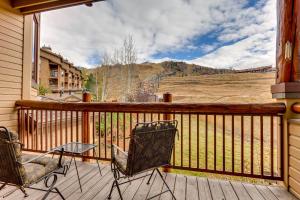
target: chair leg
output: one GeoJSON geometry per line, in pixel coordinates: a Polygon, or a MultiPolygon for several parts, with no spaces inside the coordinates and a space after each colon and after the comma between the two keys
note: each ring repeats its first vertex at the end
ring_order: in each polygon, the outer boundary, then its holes
{"type": "Polygon", "coordinates": [[[64,197],[58,189],[58,188],[55,187],[54,189],[63,200],[65,200],[65,198],[64,197]]]}
{"type": "Polygon", "coordinates": [[[7,184],[8,183],[3,183],[1,187],[0,188],[1,191],[7,184]]]}
{"type": "Polygon", "coordinates": [[[25,189],[23,188],[25,187],[20,187],[20,190],[23,192],[24,196],[24,197],[28,197],[28,195],[25,189]]]}
{"type": "Polygon", "coordinates": [[[111,196],[115,185],[115,181],[114,180],[109,194],[108,199],[111,199],[111,196]]]}
{"type": "Polygon", "coordinates": [[[156,169],[156,170],[163,181],[163,182],[166,186],[168,190],[171,194],[172,195],[172,199],[175,199],[176,200],[176,198],[171,190],[163,177],[160,171],[158,170],[160,169],[156,169]]]}
{"type": "Polygon", "coordinates": [[[154,169],[151,174],[147,182],[147,185],[151,184],[150,183],[150,181],[155,171],[155,169],[154,169]]]}
{"type": "Polygon", "coordinates": [[[118,181],[116,181],[116,186],[121,200],[123,200],[122,194],[120,189],[118,181]]]}

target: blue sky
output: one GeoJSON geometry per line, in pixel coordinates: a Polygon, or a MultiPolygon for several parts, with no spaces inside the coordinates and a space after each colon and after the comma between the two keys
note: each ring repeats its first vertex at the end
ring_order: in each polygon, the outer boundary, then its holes
{"type": "Polygon", "coordinates": [[[276,0],[270,0],[154,0],[109,0],[97,3],[91,8],[83,6],[48,12],[42,15],[42,45],[51,46],[54,51],[65,56],[76,65],[88,67],[94,67],[100,64],[105,53],[112,54],[114,50],[121,47],[124,39],[130,34],[133,38],[137,54],[138,62],[160,62],[166,60],[177,60],[219,68],[223,67],[246,68],[274,64],[275,56],[276,21],[276,0]]]}

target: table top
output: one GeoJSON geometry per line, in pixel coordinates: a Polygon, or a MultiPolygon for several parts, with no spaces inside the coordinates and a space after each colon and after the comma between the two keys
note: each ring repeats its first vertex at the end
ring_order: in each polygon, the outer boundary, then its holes
{"type": "Polygon", "coordinates": [[[86,144],[78,142],[72,142],[54,148],[53,151],[60,151],[63,149],[65,150],[63,151],[67,153],[82,154],[90,150],[95,148],[98,145],[92,144],[86,144]]]}

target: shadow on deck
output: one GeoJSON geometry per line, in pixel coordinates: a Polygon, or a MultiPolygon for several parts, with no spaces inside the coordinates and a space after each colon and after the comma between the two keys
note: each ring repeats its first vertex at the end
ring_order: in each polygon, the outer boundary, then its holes
{"type": "MultiPolygon", "coordinates": [[[[165,178],[178,200],[188,199],[193,200],[222,200],[220,199],[234,200],[238,199],[245,200],[295,200],[297,199],[284,188],[280,186],[271,186],[257,185],[246,183],[203,178],[204,177],[187,176],[169,173],[168,174],[164,173],[165,178]]],[[[75,168],[73,164],[66,177],[60,176],[57,184],[56,185],[65,197],[66,199],[73,200],[89,200],[93,199],[102,200],[107,198],[113,179],[110,169],[110,165],[101,165],[103,175],[101,177],[96,164],[89,164],[78,162],[79,166],[78,167],[81,179],[83,191],[82,194],[80,191],[75,168]]],[[[154,177],[149,185],[146,184],[147,178],[141,179],[134,181],[130,184],[125,184],[121,186],[124,200],[134,199],[139,200],[145,199],[165,190],[165,189],[161,180],[155,173],[154,177]]],[[[30,197],[24,198],[22,193],[18,190],[6,198],[9,200],[23,199],[30,200],[36,200],[41,199],[44,194],[42,191],[27,189],[29,196],[30,197]]],[[[154,199],[170,200],[172,196],[168,193],[165,193],[154,199]]],[[[8,186],[0,192],[1,196],[14,188],[12,186],[8,186]]],[[[53,193],[47,199],[60,199],[60,197],[53,193]]],[[[113,194],[112,199],[119,199],[116,189],[113,194]]],[[[34,187],[44,187],[42,182],[34,187]]]]}

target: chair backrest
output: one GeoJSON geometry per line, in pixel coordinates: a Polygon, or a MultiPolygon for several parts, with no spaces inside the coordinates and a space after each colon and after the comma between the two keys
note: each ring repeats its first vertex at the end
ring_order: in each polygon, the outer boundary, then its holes
{"type": "Polygon", "coordinates": [[[126,172],[131,176],[144,171],[162,166],[169,165],[174,144],[175,136],[177,132],[177,120],[171,121],[161,121],[149,123],[140,123],[136,125],[132,132],[128,153],[127,166],[126,172]]]}
{"type": "Polygon", "coordinates": [[[4,127],[0,127],[0,161],[1,159],[0,166],[0,181],[3,182],[18,185],[23,185],[24,175],[25,177],[25,172],[24,167],[20,164],[18,162],[22,163],[21,156],[21,145],[18,140],[18,135],[9,131],[4,127]]]}

